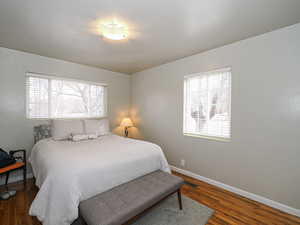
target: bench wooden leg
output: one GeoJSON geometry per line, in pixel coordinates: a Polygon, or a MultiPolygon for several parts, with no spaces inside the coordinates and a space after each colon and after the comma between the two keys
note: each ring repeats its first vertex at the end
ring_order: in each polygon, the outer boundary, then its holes
{"type": "Polygon", "coordinates": [[[179,207],[180,210],[182,210],[182,203],[181,192],[179,188],[177,192],[178,197],[179,207]]]}

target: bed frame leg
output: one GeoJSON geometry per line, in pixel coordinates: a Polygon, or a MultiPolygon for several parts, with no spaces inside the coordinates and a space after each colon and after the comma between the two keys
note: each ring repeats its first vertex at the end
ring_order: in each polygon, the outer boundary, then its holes
{"type": "Polygon", "coordinates": [[[182,203],[181,192],[179,188],[177,192],[178,197],[179,207],[180,210],[182,210],[182,203]]]}

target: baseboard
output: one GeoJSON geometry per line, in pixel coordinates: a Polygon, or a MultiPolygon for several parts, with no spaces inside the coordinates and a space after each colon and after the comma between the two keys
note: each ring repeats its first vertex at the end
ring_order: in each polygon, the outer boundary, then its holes
{"type": "MultiPolygon", "coordinates": [[[[23,179],[23,175],[21,174],[10,174],[8,182],[10,185],[10,183],[14,183],[20,181],[24,180],[23,179]]],[[[27,173],[27,179],[33,178],[33,174],[31,173],[27,173]]],[[[4,185],[5,183],[4,179],[1,179],[0,181],[0,185],[4,185]]]]}
{"type": "Polygon", "coordinates": [[[174,166],[170,166],[173,171],[177,172],[190,177],[200,180],[213,185],[242,196],[250,199],[264,204],[269,206],[287,213],[290,214],[300,217],[300,210],[291,207],[275,201],[269,199],[249,192],[243,190],[214,180],[194,173],[174,166]]]}

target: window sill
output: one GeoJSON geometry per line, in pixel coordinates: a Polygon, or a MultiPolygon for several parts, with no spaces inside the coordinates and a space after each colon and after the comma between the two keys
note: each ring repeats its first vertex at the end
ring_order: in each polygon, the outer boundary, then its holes
{"type": "Polygon", "coordinates": [[[200,135],[187,133],[183,133],[184,136],[199,138],[204,139],[216,141],[225,142],[230,142],[231,140],[230,138],[226,138],[218,137],[210,136],[200,135]]]}

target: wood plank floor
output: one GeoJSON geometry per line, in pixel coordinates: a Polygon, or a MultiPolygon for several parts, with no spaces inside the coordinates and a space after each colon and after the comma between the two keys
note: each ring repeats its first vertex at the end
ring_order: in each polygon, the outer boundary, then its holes
{"type": "MultiPolygon", "coordinates": [[[[215,213],[208,222],[207,225],[222,225],[226,224],[241,225],[247,224],[252,225],[260,224],[263,225],[300,225],[300,218],[290,215],[262,204],[237,195],[225,190],[195,179],[177,173],[173,173],[182,177],[187,181],[198,186],[194,187],[189,185],[184,185],[182,189],[182,193],[187,196],[215,210],[215,213]]],[[[16,196],[7,201],[0,201],[0,225],[41,225],[36,218],[29,216],[28,212],[30,205],[38,190],[34,185],[32,179],[28,181],[26,188],[25,189],[21,183],[10,185],[10,187],[19,190],[16,196]]]]}
{"type": "Polygon", "coordinates": [[[214,214],[208,222],[207,225],[218,225],[229,224],[240,225],[249,224],[254,225],[258,224],[263,225],[293,225],[300,224],[300,218],[288,214],[275,209],[252,200],[246,198],[225,190],[201,181],[182,175],[178,173],[173,173],[182,177],[190,183],[197,185],[197,187],[193,187],[189,185],[184,185],[182,190],[183,194],[215,210],[214,214]]]}

